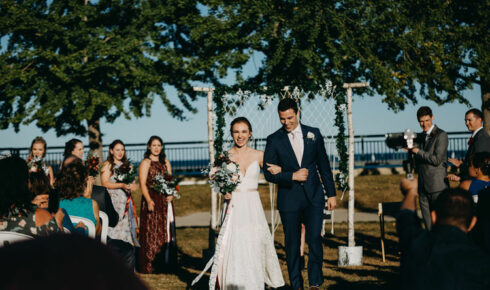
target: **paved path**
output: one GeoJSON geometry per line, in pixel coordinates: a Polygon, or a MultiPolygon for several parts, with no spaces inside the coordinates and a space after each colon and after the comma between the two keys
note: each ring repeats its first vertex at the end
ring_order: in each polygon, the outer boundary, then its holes
{"type": "MultiPolygon", "coordinates": [[[[210,218],[210,212],[199,212],[184,216],[176,216],[176,227],[204,227],[209,226],[210,218]]],[[[360,212],[356,212],[354,220],[357,222],[370,222],[379,221],[377,213],[360,212]]],[[[334,215],[334,222],[337,223],[347,222],[348,213],[347,209],[336,209],[334,215]]],[[[270,223],[271,216],[270,211],[265,211],[267,221],[270,223]]],[[[394,218],[390,216],[386,216],[384,221],[394,221],[394,218]]],[[[277,218],[280,219],[278,212],[277,214],[277,218]]]]}

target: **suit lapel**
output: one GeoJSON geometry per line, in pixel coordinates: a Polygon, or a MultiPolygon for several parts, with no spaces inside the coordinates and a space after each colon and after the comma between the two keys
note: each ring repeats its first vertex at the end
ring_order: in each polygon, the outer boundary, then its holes
{"type": "Polygon", "coordinates": [[[297,166],[299,167],[299,164],[296,158],[296,156],[293,149],[286,130],[282,129],[282,135],[281,133],[282,138],[281,143],[285,144],[284,147],[286,149],[287,153],[287,155],[291,157],[294,161],[297,166]]]}

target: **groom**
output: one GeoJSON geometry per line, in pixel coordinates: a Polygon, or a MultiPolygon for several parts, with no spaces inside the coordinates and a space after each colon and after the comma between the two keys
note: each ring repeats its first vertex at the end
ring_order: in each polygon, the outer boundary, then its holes
{"type": "Polygon", "coordinates": [[[331,170],[325,148],[323,138],[318,128],[309,127],[299,123],[300,113],[296,101],[290,98],[279,101],[278,112],[282,128],[268,136],[264,157],[264,163],[279,165],[283,170],[276,175],[264,169],[265,179],[278,185],[278,193],[277,206],[280,214],[285,236],[286,256],[290,282],[293,289],[303,289],[303,280],[300,267],[300,253],[301,221],[306,225],[306,241],[309,247],[308,274],[310,289],[318,289],[323,281],[322,269],[323,253],[321,231],[325,204],[324,189],[326,192],[328,209],[333,210],[336,205],[336,194],[331,170]]]}

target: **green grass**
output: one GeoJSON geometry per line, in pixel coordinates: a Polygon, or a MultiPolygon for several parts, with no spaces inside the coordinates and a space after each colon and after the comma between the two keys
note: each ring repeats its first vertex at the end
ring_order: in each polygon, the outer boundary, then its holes
{"type": "MultiPolygon", "coordinates": [[[[398,252],[396,248],[397,239],[394,234],[395,229],[393,223],[386,224],[386,262],[382,263],[379,238],[379,225],[375,223],[356,223],[356,239],[357,245],[363,245],[363,266],[337,267],[337,248],[341,245],[346,245],[347,229],[347,224],[335,224],[335,235],[327,238],[324,244],[324,262],[323,273],[325,281],[323,286],[333,289],[396,289],[396,281],[399,267],[398,252]]],[[[177,230],[177,238],[179,249],[179,267],[174,274],[139,274],[140,278],[152,289],[186,289],[192,280],[200,273],[206,262],[203,258],[203,250],[208,249],[208,228],[182,228],[177,230]]],[[[280,226],[275,234],[275,245],[285,281],[289,283],[287,272],[284,248],[284,235],[280,226]]],[[[209,273],[199,282],[197,289],[206,289],[209,278],[209,273]]],[[[307,275],[306,270],[302,272],[307,287],[307,275]]]]}
{"type": "MultiPolygon", "coordinates": [[[[399,190],[399,184],[404,175],[370,175],[368,176],[360,176],[355,178],[355,185],[356,209],[360,210],[373,212],[377,211],[379,202],[388,202],[401,201],[402,197],[399,190]]],[[[190,185],[186,186],[182,186],[180,191],[181,199],[175,200],[174,204],[175,208],[175,212],[177,216],[184,216],[196,212],[210,211],[211,204],[210,195],[210,189],[209,185],[190,185]]],[[[264,209],[270,209],[269,185],[259,185],[259,191],[264,209]]],[[[337,191],[337,199],[340,208],[347,208],[348,193],[346,193],[343,200],[339,200],[343,193],[337,191]]],[[[141,203],[141,192],[137,191],[132,193],[137,208],[138,216],[141,203]]]]}

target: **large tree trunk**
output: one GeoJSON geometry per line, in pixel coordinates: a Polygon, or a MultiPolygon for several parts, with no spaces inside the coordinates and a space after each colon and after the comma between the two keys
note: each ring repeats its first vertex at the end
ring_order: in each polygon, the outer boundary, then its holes
{"type": "MultiPolygon", "coordinates": [[[[95,117],[90,120],[87,120],[88,127],[89,143],[89,154],[93,154],[94,153],[98,155],[100,159],[100,164],[102,165],[103,158],[102,151],[102,135],[100,129],[100,119],[95,117]]],[[[99,185],[101,184],[100,180],[100,176],[101,175],[97,176],[95,180],[95,184],[99,185]]]]}
{"type": "Polygon", "coordinates": [[[484,128],[490,135],[490,79],[487,79],[482,77],[481,80],[481,85],[482,105],[482,110],[484,117],[484,128]]]}

